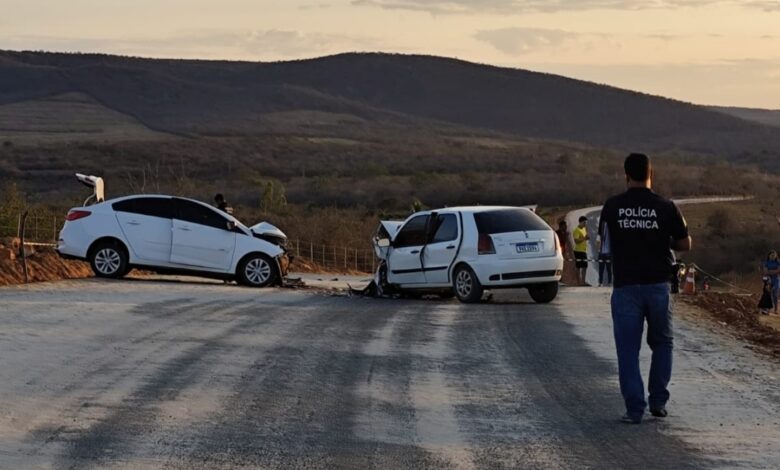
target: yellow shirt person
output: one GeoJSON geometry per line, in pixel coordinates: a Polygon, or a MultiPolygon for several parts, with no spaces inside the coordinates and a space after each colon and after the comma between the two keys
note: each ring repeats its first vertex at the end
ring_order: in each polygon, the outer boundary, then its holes
{"type": "Polygon", "coordinates": [[[574,246],[574,251],[581,252],[587,252],[587,245],[588,237],[587,228],[582,226],[578,226],[573,230],[574,246]]]}

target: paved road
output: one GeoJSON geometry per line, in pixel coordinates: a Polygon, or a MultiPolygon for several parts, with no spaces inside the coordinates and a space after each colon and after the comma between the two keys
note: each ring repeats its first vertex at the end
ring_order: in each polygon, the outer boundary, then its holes
{"type": "Polygon", "coordinates": [[[521,295],[501,294],[491,304],[463,305],[455,302],[358,299],[284,290],[258,291],[210,283],[85,280],[0,289],[2,326],[0,342],[0,468],[534,468],[640,468],[771,467],[780,461],[779,369],[741,347],[685,323],[678,331],[678,363],[669,420],[649,419],[639,427],[617,423],[622,407],[617,390],[606,303],[606,289],[568,289],[553,305],[537,306],[521,295]]]}

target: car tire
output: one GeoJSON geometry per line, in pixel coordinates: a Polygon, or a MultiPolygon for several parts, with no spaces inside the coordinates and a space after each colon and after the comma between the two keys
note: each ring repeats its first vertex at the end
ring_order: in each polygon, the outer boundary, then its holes
{"type": "Polygon", "coordinates": [[[528,287],[529,294],[536,303],[548,303],[552,301],[556,298],[558,291],[558,282],[552,282],[548,283],[540,284],[528,287]]]}
{"type": "Polygon", "coordinates": [[[275,261],[270,257],[264,254],[259,253],[247,256],[240,262],[237,268],[236,277],[239,283],[246,286],[259,288],[266,287],[273,284],[278,279],[278,272],[275,261]]]}
{"type": "Polygon", "coordinates": [[[455,268],[453,275],[453,290],[458,300],[464,303],[476,303],[481,300],[483,292],[483,287],[472,269],[466,265],[461,265],[455,268]]]}
{"type": "Polygon", "coordinates": [[[113,241],[104,241],[93,247],[90,253],[89,260],[92,270],[97,277],[118,279],[122,277],[129,272],[128,259],[127,252],[120,243],[113,241]]]}

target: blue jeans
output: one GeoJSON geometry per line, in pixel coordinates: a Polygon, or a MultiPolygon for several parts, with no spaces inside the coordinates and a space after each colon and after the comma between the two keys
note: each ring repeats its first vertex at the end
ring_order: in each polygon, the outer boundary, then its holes
{"type": "Polygon", "coordinates": [[[648,401],[651,409],[663,408],[670,397],[667,387],[671,377],[673,340],[672,329],[672,313],[669,283],[656,284],[627,286],[614,289],[611,301],[614,335],[618,359],[620,389],[624,399],[627,412],[631,417],[642,417],[646,407],[644,386],[641,375],[639,363],[639,357],[645,320],[648,325],[647,342],[652,351],[652,360],[650,369],[648,389],[649,393],[648,401]]]}

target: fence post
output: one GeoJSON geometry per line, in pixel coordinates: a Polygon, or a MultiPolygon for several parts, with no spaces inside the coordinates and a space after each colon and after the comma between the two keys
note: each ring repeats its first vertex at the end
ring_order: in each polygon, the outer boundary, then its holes
{"type": "Polygon", "coordinates": [[[301,256],[300,247],[300,240],[298,239],[296,239],[296,254],[297,256],[301,256]]]}
{"type": "Polygon", "coordinates": [[[18,215],[17,226],[17,238],[21,238],[22,234],[22,229],[21,231],[22,223],[22,213],[19,213],[18,215]]]}
{"type": "Polygon", "coordinates": [[[313,242],[310,242],[310,253],[309,260],[312,262],[314,262],[314,255],[313,246],[313,242]]]}
{"type": "Polygon", "coordinates": [[[57,225],[57,217],[53,215],[53,226],[52,224],[53,230],[52,235],[53,243],[57,245],[58,240],[57,225]]]}
{"type": "Polygon", "coordinates": [[[355,269],[356,271],[359,270],[358,265],[358,257],[359,257],[358,253],[358,249],[356,249],[355,252],[355,269]]]}
{"type": "Polygon", "coordinates": [[[326,254],[326,246],[324,245],[322,245],[322,266],[326,266],[326,262],[325,258],[326,254]]]}
{"type": "Polygon", "coordinates": [[[26,210],[20,217],[19,233],[20,243],[20,254],[22,259],[24,279],[25,284],[29,282],[28,274],[28,270],[26,258],[25,241],[25,228],[26,220],[28,216],[28,211],[26,210]]]}

